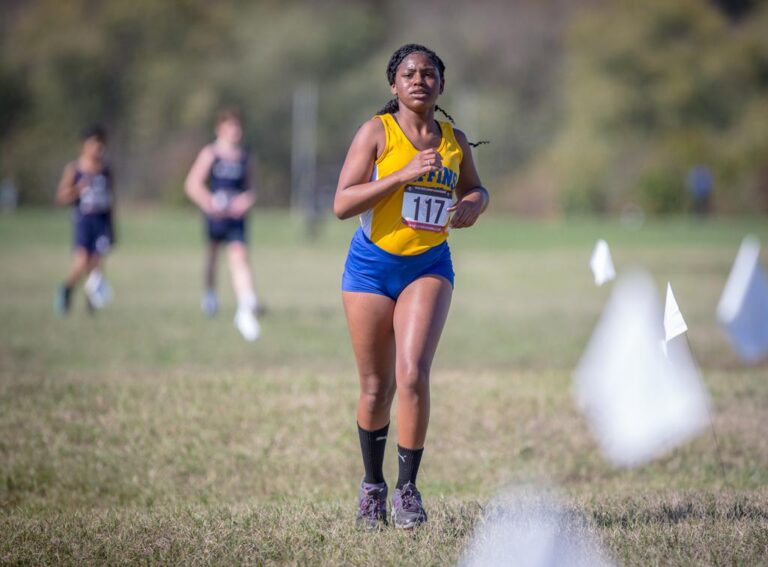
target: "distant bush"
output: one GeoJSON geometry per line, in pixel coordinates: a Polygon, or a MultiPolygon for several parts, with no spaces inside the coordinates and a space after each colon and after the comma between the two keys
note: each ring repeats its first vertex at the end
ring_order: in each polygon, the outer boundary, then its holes
{"type": "Polygon", "coordinates": [[[686,207],[686,197],[684,181],[684,172],[674,167],[670,167],[647,171],[637,180],[636,189],[639,204],[646,213],[657,214],[683,213],[686,207]]]}

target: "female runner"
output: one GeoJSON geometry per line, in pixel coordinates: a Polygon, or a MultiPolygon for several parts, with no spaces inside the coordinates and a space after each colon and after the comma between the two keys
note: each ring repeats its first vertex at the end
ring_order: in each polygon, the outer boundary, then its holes
{"type": "Polygon", "coordinates": [[[399,475],[392,497],[392,516],[395,527],[411,528],[428,520],[416,482],[425,441],[429,417],[429,378],[431,365],[450,305],[454,276],[447,239],[449,228],[471,227],[488,206],[488,192],[482,187],[466,136],[449,122],[435,121],[434,110],[441,110],[435,102],[443,90],[445,65],[433,51],[421,45],[407,44],[393,53],[386,71],[393,99],[372,119],[361,126],[351,144],[340,175],[333,210],[341,220],[360,214],[361,225],[352,239],[342,280],[342,297],[360,380],[360,393],[357,408],[358,431],[365,472],[359,491],[358,526],[371,529],[387,522],[386,501],[388,490],[381,471],[394,394],[397,390],[398,455],[399,475]]]}

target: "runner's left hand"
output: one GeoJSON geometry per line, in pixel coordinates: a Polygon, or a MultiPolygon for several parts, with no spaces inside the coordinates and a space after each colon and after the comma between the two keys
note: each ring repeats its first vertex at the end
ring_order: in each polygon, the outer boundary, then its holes
{"type": "Polygon", "coordinates": [[[253,204],[252,198],[247,193],[243,193],[233,198],[227,209],[227,216],[234,218],[241,218],[247,214],[253,204]]]}
{"type": "Polygon", "coordinates": [[[448,213],[453,213],[451,217],[450,224],[450,228],[461,228],[470,227],[474,225],[483,210],[483,195],[478,192],[474,192],[466,195],[456,203],[447,209],[448,213]]]}

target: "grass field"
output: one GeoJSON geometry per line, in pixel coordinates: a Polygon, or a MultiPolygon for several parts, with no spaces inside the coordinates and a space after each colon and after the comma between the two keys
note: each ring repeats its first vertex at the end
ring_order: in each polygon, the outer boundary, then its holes
{"type": "MultiPolygon", "coordinates": [[[[419,481],[431,522],[416,532],[359,533],[353,527],[356,491],[361,474],[355,426],[356,374],[340,303],[339,283],[346,245],[356,225],[330,220],[321,237],[305,242],[298,223],[279,213],[263,213],[252,218],[252,253],[259,290],[269,309],[259,342],[246,345],[232,327],[233,300],[224,266],[220,267],[223,312],[210,322],[200,314],[201,230],[195,213],[133,210],[122,212],[119,244],[107,268],[117,301],[95,317],[87,316],[81,295],[68,319],[53,317],[52,293],[69,263],[69,226],[66,212],[23,212],[0,220],[0,563],[60,564],[147,562],[288,564],[447,565],[457,561],[487,500],[510,485],[558,486],[566,508],[584,515],[603,548],[618,564],[755,565],[768,563],[768,366],[743,367],[734,356],[714,321],[714,310],[741,237],[750,231],[768,242],[766,219],[699,223],[677,219],[633,229],[593,220],[538,224],[513,218],[488,217],[476,228],[451,235],[457,281],[452,310],[432,374],[432,420],[419,481]],[[670,279],[690,329],[689,338],[713,400],[713,413],[725,470],[720,470],[711,435],[705,435],[648,466],[633,470],[615,470],[602,459],[570,397],[570,376],[611,289],[594,287],[587,265],[592,246],[599,236],[608,239],[619,271],[633,265],[651,269],[661,293],[670,279]]],[[[395,455],[387,452],[387,479],[396,477],[395,455]]]]}

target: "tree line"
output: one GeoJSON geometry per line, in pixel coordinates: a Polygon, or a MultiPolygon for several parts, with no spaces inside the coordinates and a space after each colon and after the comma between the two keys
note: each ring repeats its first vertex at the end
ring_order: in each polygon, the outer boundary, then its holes
{"type": "Polygon", "coordinates": [[[384,68],[392,51],[405,42],[421,42],[435,49],[446,62],[446,91],[442,103],[472,139],[489,139],[493,143],[475,150],[484,180],[497,196],[496,207],[537,214],[568,212],[616,212],[631,204],[649,213],[683,212],[689,205],[684,188],[685,173],[694,165],[705,164],[714,172],[717,210],[737,212],[768,210],[768,29],[766,3],[693,0],[630,2],[579,0],[458,2],[290,1],[118,0],[100,3],[87,0],[9,0],[3,4],[0,22],[0,176],[14,178],[24,203],[49,203],[60,169],[76,152],[78,130],[96,121],[109,127],[111,152],[121,191],[128,199],[183,203],[182,180],[199,147],[211,138],[215,112],[221,105],[239,105],[245,114],[247,139],[261,161],[261,204],[284,207],[290,198],[291,104],[294,88],[309,82],[318,86],[318,182],[331,190],[351,136],[389,97],[384,68]]]}

